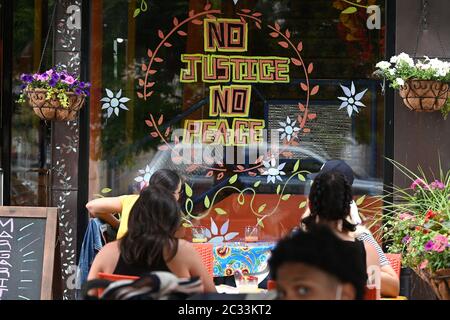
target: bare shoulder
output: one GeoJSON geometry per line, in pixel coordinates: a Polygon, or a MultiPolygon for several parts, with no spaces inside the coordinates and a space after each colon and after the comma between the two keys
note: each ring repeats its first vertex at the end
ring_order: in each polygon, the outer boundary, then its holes
{"type": "Polygon", "coordinates": [[[104,246],[102,248],[98,254],[98,256],[103,257],[101,256],[106,256],[110,258],[120,254],[120,250],[119,241],[114,241],[109,243],[108,243],[104,246]]]}

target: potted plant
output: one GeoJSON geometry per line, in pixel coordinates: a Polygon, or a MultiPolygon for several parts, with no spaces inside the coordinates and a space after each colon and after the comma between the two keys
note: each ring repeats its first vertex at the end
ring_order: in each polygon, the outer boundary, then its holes
{"type": "Polygon", "coordinates": [[[387,202],[383,209],[383,238],[387,240],[389,253],[401,253],[403,266],[411,268],[432,287],[439,299],[450,299],[450,247],[449,243],[450,229],[450,169],[445,175],[441,169],[439,179],[434,178],[430,182],[426,177],[423,171],[419,168],[420,175],[417,175],[399,163],[391,160],[395,167],[401,171],[412,182],[408,189],[394,188],[393,196],[395,202],[391,203],[387,202]]]}
{"type": "Polygon", "coordinates": [[[44,120],[69,121],[75,119],[77,113],[83,105],[85,98],[89,93],[90,83],[80,81],[77,77],[65,71],[58,71],[54,69],[50,69],[43,73],[25,74],[21,74],[22,87],[22,91],[18,102],[25,102],[27,97],[29,104],[40,118],[44,120]]]}
{"type": "Polygon", "coordinates": [[[450,103],[447,102],[449,93],[450,69],[450,62],[442,61],[438,59],[431,59],[426,56],[415,63],[413,59],[406,53],[402,53],[398,55],[391,57],[389,61],[382,61],[376,64],[377,69],[375,74],[384,78],[390,82],[390,88],[398,89],[405,105],[411,110],[428,112],[441,110],[445,118],[450,110],[450,103]]]}

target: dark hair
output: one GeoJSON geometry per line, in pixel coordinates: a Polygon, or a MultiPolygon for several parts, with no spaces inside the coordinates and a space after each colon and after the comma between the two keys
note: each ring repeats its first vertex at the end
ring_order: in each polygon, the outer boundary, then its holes
{"type": "Polygon", "coordinates": [[[178,249],[178,242],[174,235],[180,225],[181,220],[179,207],[173,195],[166,189],[162,187],[151,185],[141,191],[139,197],[130,212],[128,222],[128,230],[122,239],[120,245],[120,251],[122,256],[126,263],[136,265],[147,266],[151,266],[158,262],[164,261],[163,253],[166,248],[169,252],[169,261],[175,256],[178,249]]]}
{"type": "Polygon", "coordinates": [[[356,226],[346,220],[350,213],[350,206],[353,199],[352,196],[352,188],[342,173],[334,171],[320,174],[315,178],[310,191],[309,198],[310,216],[303,219],[302,223],[308,228],[315,224],[317,216],[321,221],[342,221],[343,230],[348,232],[356,230],[356,226]]]}
{"type": "Polygon", "coordinates": [[[287,237],[279,241],[277,245],[273,251],[268,263],[270,268],[271,277],[276,281],[278,269],[285,263],[303,263],[316,268],[333,276],[343,283],[350,283],[354,286],[356,293],[356,299],[363,299],[367,278],[367,274],[364,263],[360,257],[360,251],[354,246],[338,238],[327,226],[314,226],[308,231],[298,230],[287,237]]]}
{"type": "Polygon", "coordinates": [[[171,192],[175,192],[182,181],[182,179],[178,173],[176,171],[168,169],[160,169],[156,171],[155,171],[151,177],[149,181],[149,186],[161,186],[165,188],[171,192]]]}

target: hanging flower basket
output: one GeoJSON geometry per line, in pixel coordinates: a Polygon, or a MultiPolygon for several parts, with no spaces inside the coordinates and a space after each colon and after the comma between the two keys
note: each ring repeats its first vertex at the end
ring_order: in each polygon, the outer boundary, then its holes
{"type": "Polygon", "coordinates": [[[65,71],[59,71],[51,69],[43,73],[27,74],[22,74],[21,78],[22,82],[22,91],[19,102],[24,102],[28,99],[28,104],[39,117],[44,120],[61,121],[70,121],[75,119],[78,112],[84,104],[85,99],[89,94],[90,84],[81,81],[73,75],[70,74],[65,71]]]}
{"type": "Polygon", "coordinates": [[[26,93],[30,107],[32,107],[35,114],[39,116],[41,119],[51,121],[71,121],[75,119],[78,112],[80,110],[84,103],[86,95],[78,95],[73,92],[67,92],[66,94],[68,98],[68,103],[67,107],[62,106],[60,100],[54,96],[47,100],[47,95],[48,91],[45,89],[37,88],[28,90],[27,89],[26,93]]]}
{"type": "Polygon", "coordinates": [[[405,105],[411,110],[421,112],[431,112],[441,110],[444,106],[448,98],[449,90],[449,85],[443,82],[427,80],[408,80],[399,88],[399,93],[402,98],[405,105]]]}
{"type": "Polygon", "coordinates": [[[431,112],[441,110],[445,119],[450,110],[450,102],[448,101],[450,76],[450,62],[433,59],[425,56],[422,60],[416,61],[406,53],[402,53],[398,55],[391,57],[389,61],[382,61],[376,64],[376,69],[375,74],[389,81],[392,88],[398,89],[405,105],[411,110],[421,112],[431,112]]]}

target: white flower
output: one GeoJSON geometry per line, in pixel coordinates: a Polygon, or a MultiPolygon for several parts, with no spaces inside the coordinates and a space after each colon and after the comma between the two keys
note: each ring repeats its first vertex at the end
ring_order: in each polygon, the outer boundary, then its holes
{"type": "Polygon", "coordinates": [[[282,181],[280,175],[285,175],[285,172],[281,171],[284,167],[286,163],[283,163],[278,166],[276,166],[276,161],[274,157],[272,157],[270,161],[263,161],[264,168],[268,169],[261,174],[263,175],[267,175],[267,183],[271,182],[275,184],[275,179],[279,179],[277,180],[282,181]]]}
{"type": "Polygon", "coordinates": [[[391,65],[391,63],[386,61],[381,61],[376,64],[376,67],[382,70],[388,69],[391,65]]]}
{"type": "Polygon", "coordinates": [[[397,68],[392,68],[394,69],[390,69],[387,71],[391,74],[390,75],[394,76],[397,70],[395,69],[397,68]]]}
{"type": "Polygon", "coordinates": [[[146,170],[139,170],[139,173],[142,174],[134,179],[134,180],[140,184],[140,188],[142,189],[144,187],[149,184],[149,181],[151,177],[152,173],[150,168],[148,164],[145,169],[146,170]]]}
{"type": "Polygon", "coordinates": [[[398,85],[403,86],[405,83],[403,79],[399,78],[395,79],[395,81],[398,85]]]}
{"type": "Polygon", "coordinates": [[[353,81],[352,81],[351,85],[351,89],[348,88],[342,85],[340,85],[346,96],[347,97],[337,97],[342,101],[343,101],[340,107],[339,106],[339,110],[346,107],[347,109],[348,116],[351,117],[353,112],[354,111],[358,113],[359,113],[359,111],[358,107],[366,107],[360,100],[362,99],[365,94],[367,90],[368,89],[366,89],[359,93],[355,95],[356,91],[355,92],[355,87],[353,81]]]}
{"type": "Polygon", "coordinates": [[[122,93],[122,92],[121,88],[118,93],[114,96],[113,92],[110,90],[106,88],[105,90],[107,95],[108,96],[103,98],[99,101],[105,102],[102,106],[102,110],[107,108],[107,119],[111,116],[113,112],[118,116],[119,114],[119,110],[121,109],[126,110],[130,110],[123,104],[129,101],[130,99],[126,97],[121,97],[122,93]]]}
{"type": "Polygon", "coordinates": [[[397,65],[401,62],[403,62],[407,64],[412,67],[414,67],[414,60],[407,54],[403,52],[396,56],[391,57],[390,61],[391,63],[395,63],[397,65]]]}
{"type": "Polygon", "coordinates": [[[221,226],[220,231],[220,235],[217,225],[211,217],[210,219],[211,223],[211,226],[210,230],[206,228],[205,233],[206,237],[210,239],[208,242],[215,243],[221,243],[225,241],[228,241],[236,237],[240,233],[236,232],[232,232],[228,233],[229,224],[229,220],[228,220],[221,226]]]}
{"type": "Polygon", "coordinates": [[[293,121],[291,124],[291,121],[289,117],[286,118],[286,123],[282,122],[279,122],[279,123],[282,128],[277,129],[277,131],[282,132],[280,139],[283,140],[286,136],[288,142],[291,138],[293,133],[296,132],[300,131],[300,128],[296,127],[295,125],[296,121],[293,121]]]}

